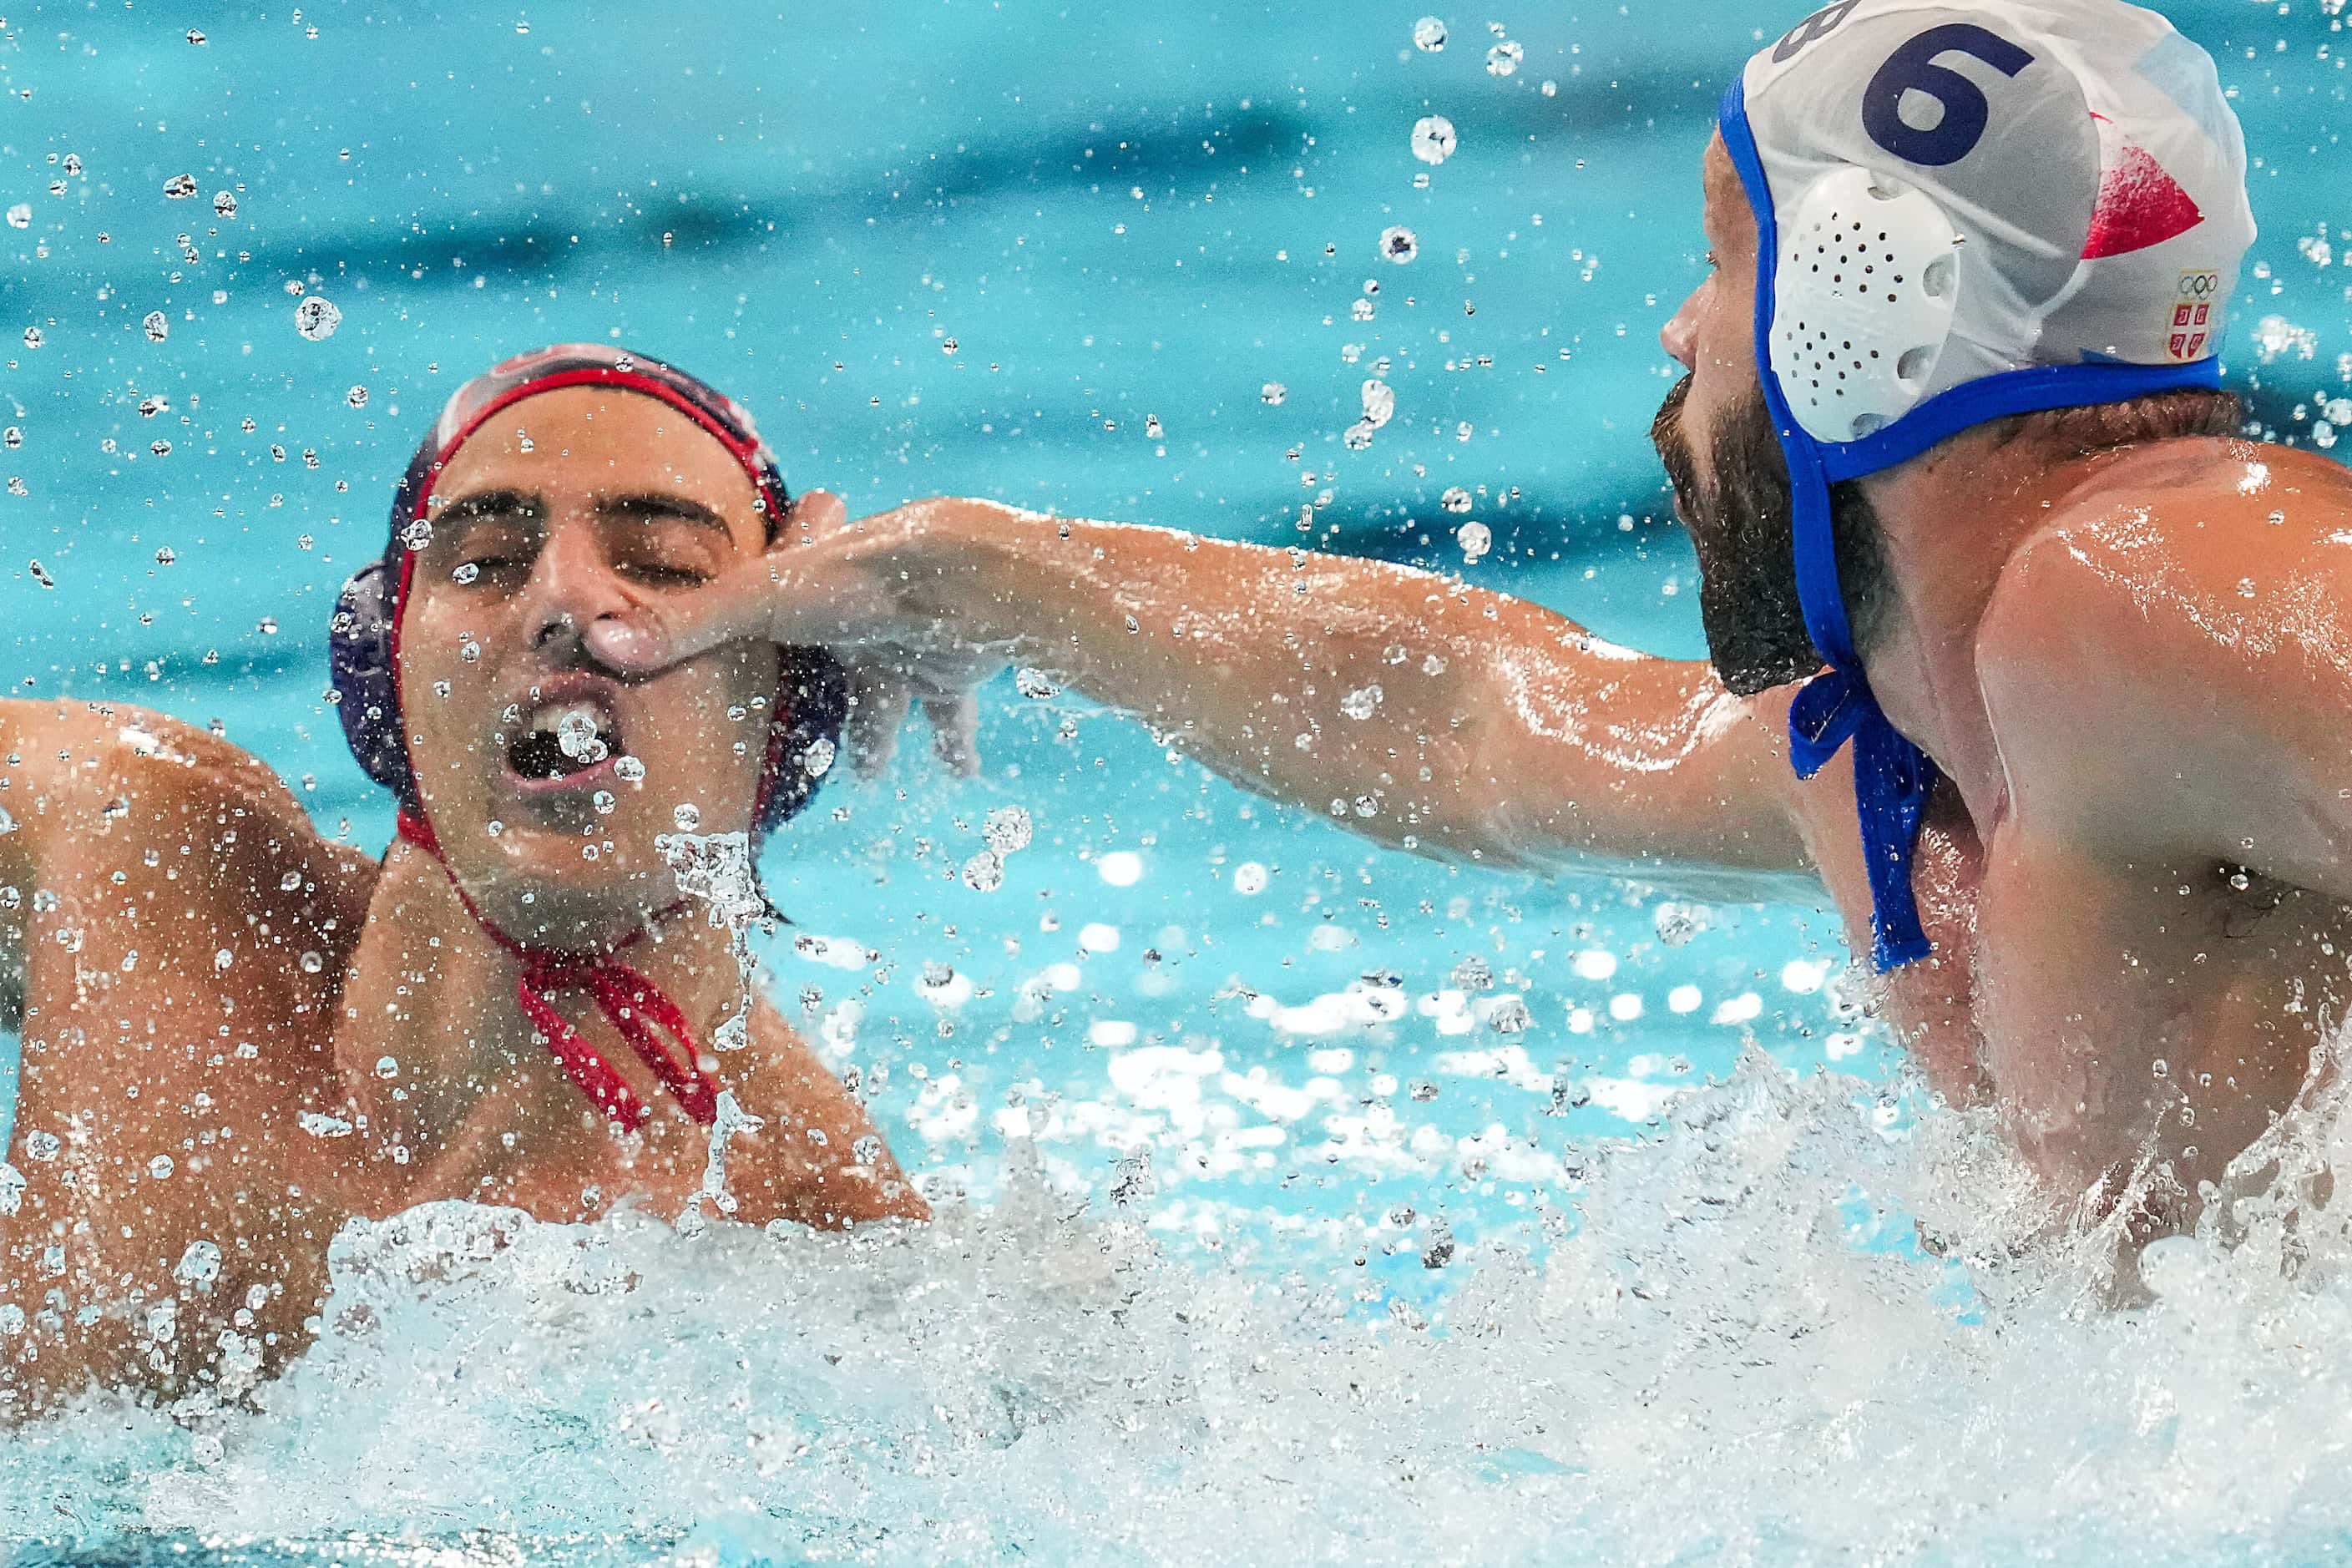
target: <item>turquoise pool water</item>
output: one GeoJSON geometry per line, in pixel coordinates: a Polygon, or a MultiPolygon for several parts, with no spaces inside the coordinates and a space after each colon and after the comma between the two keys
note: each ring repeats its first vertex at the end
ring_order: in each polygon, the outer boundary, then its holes
{"type": "MultiPolygon", "coordinates": [[[[1600,1562],[2326,1560],[2348,1539],[2340,1258],[2326,1236],[2284,1293],[2274,1249],[2183,1256],[2148,1310],[2092,1313],[2088,1247],[2023,1245],[2040,1215],[1982,1131],[1920,1110],[1843,996],[1836,922],[1801,904],[1726,905],[1601,876],[1538,880],[1376,852],[1318,816],[1252,801],[1073,696],[1033,702],[1004,681],[986,693],[984,778],[950,784],[910,755],[878,786],[834,785],[770,853],[769,885],[804,938],[768,952],[771,988],[834,1062],[857,1065],[892,1142],[943,1210],[928,1233],[876,1240],[677,1233],[648,1219],[572,1231],[452,1208],[343,1239],[337,1301],[364,1306],[252,1414],[107,1405],[0,1440],[0,1539],[44,1552],[272,1560],[1540,1559],[1600,1562]],[[960,879],[989,811],[1017,805],[1035,830],[991,893],[960,879]],[[496,1226],[512,1244],[451,1285],[420,1292],[407,1265],[496,1226]]],[[[1643,433],[1670,380],[1655,331],[1700,273],[1696,166],[1718,84],[1791,7],[1622,5],[1447,14],[1442,51],[1415,47],[1419,8],[1067,8],[1015,2],[732,12],[568,7],[467,15],[390,5],[202,16],[46,5],[9,13],[0,50],[7,247],[0,608],[20,689],[144,703],[224,729],[293,780],[326,831],[381,845],[391,810],[350,763],[320,689],[332,592],[382,542],[388,486],[447,388],[492,360],[549,340],[621,337],[729,386],[751,407],[797,488],[823,484],[865,510],[940,490],[1411,560],[1543,601],[1634,647],[1696,654],[1696,580],[1643,433]],[[1360,451],[1344,442],[1370,377],[1393,389],[1397,416],[1360,451]],[[1446,116],[1460,146],[1435,167],[1412,156],[1412,126],[1446,116]],[[341,312],[330,338],[298,333],[292,284],[341,312]],[[1488,525],[1492,552],[1465,560],[1461,522],[1488,525]]],[[[2257,247],[2230,362],[2267,424],[2304,442],[2352,385],[2352,311],[2339,279],[2343,31],[2325,5],[2214,0],[2168,12],[2219,57],[2256,153],[2257,247]]]]}

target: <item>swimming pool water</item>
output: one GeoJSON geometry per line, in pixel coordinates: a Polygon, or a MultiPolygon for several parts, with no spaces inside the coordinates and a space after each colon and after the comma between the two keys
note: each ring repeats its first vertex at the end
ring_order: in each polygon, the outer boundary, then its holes
{"type": "MultiPolygon", "coordinates": [[[[328,1340],[252,1414],[109,1404],[0,1439],[0,1538],[145,1557],[655,1560],[1061,1558],[1655,1561],[2318,1561],[2344,1550],[2340,1245],[2317,1235],[2283,1287],[2274,1247],[2187,1254],[2154,1308],[2101,1312],[2090,1244],[2026,1243],[2047,1218],[1979,1128],[1919,1108],[1844,997],[1836,921],[1803,903],[1727,904],[1594,874],[1546,880],[1374,851],[1317,814],[1252,801],[1074,695],[1032,701],[1003,680],[986,692],[982,780],[950,784],[908,751],[879,785],[833,784],[769,855],[771,891],[798,924],[767,951],[771,991],[836,1066],[856,1064],[890,1140],[942,1207],[929,1231],[871,1238],[677,1233],[655,1215],[572,1230],[452,1207],[344,1237],[328,1340]],[[1018,806],[1034,828],[992,892],[961,880],[990,812],[1018,806]],[[418,1287],[411,1260],[504,1239],[453,1284],[418,1287]]],[[[380,547],[389,485],[446,390],[489,361],[548,340],[617,336],[734,389],[802,486],[825,485],[862,510],[939,491],[1410,559],[1553,605],[1622,643],[1695,656],[1696,585],[1643,434],[1669,380],[1655,329],[1701,273],[1696,164],[1719,82],[1792,9],[1756,5],[1448,14],[1443,51],[1415,47],[1417,8],[1064,8],[1019,2],[732,15],[329,8],[203,18],[47,5],[6,22],[8,307],[0,600],[22,689],[140,702],[225,729],[293,781],[325,831],[382,844],[391,808],[358,777],[323,701],[323,619],[343,575],[380,547]],[[1440,165],[1413,157],[1412,126],[1441,113],[1460,141],[1440,165]],[[1396,418],[1351,448],[1368,379],[1393,390],[1396,418]],[[341,312],[323,341],[296,331],[294,283],[341,312]]],[[[2268,424],[2308,442],[2352,381],[2336,271],[2341,21],[2322,5],[2208,3],[2168,11],[2219,57],[2256,153],[2257,247],[2230,363],[2268,424]]]]}

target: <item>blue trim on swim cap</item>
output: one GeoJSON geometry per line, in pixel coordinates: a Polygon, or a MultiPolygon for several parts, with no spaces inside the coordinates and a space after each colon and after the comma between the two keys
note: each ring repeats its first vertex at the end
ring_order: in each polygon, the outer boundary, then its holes
{"type": "Polygon", "coordinates": [[[2214,357],[2185,364],[2094,363],[2032,367],[1984,377],[1948,389],[1869,436],[1846,443],[1822,443],[1797,423],[1770,363],[1769,342],[1776,304],[1777,229],[1771,193],[1746,111],[1744,74],[1723,95],[1718,129],[1753,209],[1759,235],[1754,348],[1761,389],[1786,460],[1790,487],[1794,568],[1804,624],[1830,669],[1801,687],[1790,709],[1791,762],[1800,778],[1811,779],[1849,742],[1853,743],[1857,816],[1873,899],[1873,963],[1881,973],[1926,958],[1933,949],[1920,922],[1911,879],[1919,824],[1939,772],[1927,753],[1893,726],[1874,697],[1853,644],[1835,557],[1829,485],[1894,467],[1977,425],[2002,416],[2121,401],[2170,390],[2219,387],[2221,369],[2214,357]]]}

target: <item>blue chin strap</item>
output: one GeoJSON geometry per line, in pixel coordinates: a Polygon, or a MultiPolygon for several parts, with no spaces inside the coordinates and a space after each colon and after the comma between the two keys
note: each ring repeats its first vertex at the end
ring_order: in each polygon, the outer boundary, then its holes
{"type": "Polygon", "coordinates": [[[1759,235],[1755,344],[1762,392],[1785,456],[1790,481],[1795,572],[1806,627],[1829,668],[1801,688],[1790,710],[1791,759],[1799,777],[1811,780],[1851,742],[1861,838],[1873,897],[1873,962],[1882,973],[1924,959],[1933,949],[1922,928],[1912,888],[1912,865],[1921,818],[1939,773],[1933,760],[1889,722],[1874,696],[1853,644],[1836,564],[1831,518],[1831,484],[1893,468],[1976,424],[2019,414],[2122,401],[2165,391],[2220,386],[2221,364],[2211,358],[2186,364],[2090,363],[2041,366],[1991,375],[1947,390],[1866,437],[1844,444],[1818,441],[1796,422],[1769,362],[1779,250],[1772,197],[1746,112],[1744,79],[1736,79],[1723,98],[1718,128],[1753,208],[1759,235]]]}

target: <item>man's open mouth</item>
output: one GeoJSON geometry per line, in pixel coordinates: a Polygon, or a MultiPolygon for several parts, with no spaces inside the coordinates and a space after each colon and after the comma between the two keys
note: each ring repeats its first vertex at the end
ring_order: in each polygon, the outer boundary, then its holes
{"type": "Polygon", "coordinates": [[[506,761],[510,773],[524,781],[538,783],[567,780],[611,763],[623,751],[617,719],[602,702],[589,698],[544,701],[522,714],[520,725],[508,732],[506,761]]]}

